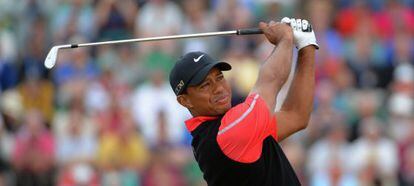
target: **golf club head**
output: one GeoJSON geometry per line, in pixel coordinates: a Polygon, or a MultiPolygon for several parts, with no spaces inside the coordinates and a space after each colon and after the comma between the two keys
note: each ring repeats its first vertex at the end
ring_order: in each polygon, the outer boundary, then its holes
{"type": "Polygon", "coordinates": [[[57,56],[59,48],[58,46],[53,46],[55,47],[52,47],[47,56],[44,62],[45,67],[49,69],[53,68],[55,66],[57,58],[57,56]]]}

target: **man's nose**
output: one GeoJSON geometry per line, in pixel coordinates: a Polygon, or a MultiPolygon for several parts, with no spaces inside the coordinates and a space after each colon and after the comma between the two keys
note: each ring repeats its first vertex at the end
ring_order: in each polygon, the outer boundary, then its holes
{"type": "Polygon", "coordinates": [[[215,83],[215,85],[213,91],[214,94],[219,94],[225,91],[224,85],[221,83],[215,83]]]}

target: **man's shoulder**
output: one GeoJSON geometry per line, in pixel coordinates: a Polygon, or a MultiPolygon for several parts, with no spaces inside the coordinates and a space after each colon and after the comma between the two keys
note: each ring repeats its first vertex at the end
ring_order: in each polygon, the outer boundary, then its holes
{"type": "Polygon", "coordinates": [[[245,100],[245,101],[239,104],[234,106],[226,112],[223,116],[221,120],[221,123],[225,125],[229,125],[230,123],[239,122],[245,118],[255,109],[263,109],[262,105],[265,104],[263,99],[256,93],[251,93],[245,100]]]}

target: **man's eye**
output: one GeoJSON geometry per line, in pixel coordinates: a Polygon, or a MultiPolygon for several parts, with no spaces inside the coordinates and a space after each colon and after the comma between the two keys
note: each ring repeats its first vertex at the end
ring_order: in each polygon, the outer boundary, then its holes
{"type": "Polygon", "coordinates": [[[224,77],[225,76],[221,75],[217,77],[217,80],[221,81],[222,79],[223,81],[224,77]]]}
{"type": "Polygon", "coordinates": [[[202,84],[200,88],[204,89],[208,87],[210,84],[209,83],[205,83],[203,84],[202,84]]]}

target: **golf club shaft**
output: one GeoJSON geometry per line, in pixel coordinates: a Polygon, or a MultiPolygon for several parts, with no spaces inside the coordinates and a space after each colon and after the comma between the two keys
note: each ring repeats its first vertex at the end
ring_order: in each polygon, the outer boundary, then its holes
{"type": "Polygon", "coordinates": [[[82,47],[102,45],[115,44],[127,43],[134,42],[138,42],[155,41],[175,39],[193,38],[200,37],[218,36],[227,35],[243,35],[260,34],[264,33],[258,28],[251,28],[249,29],[242,29],[230,31],[208,32],[204,33],[190,34],[177,35],[165,36],[156,37],[140,38],[132,39],[118,40],[99,42],[86,43],[76,44],[70,44],[53,46],[47,55],[44,64],[46,68],[51,69],[56,63],[58,53],[59,49],[65,49],[82,47]]]}
{"type": "Polygon", "coordinates": [[[61,48],[74,48],[92,46],[100,45],[115,44],[127,43],[134,42],[158,41],[162,40],[181,39],[188,38],[207,37],[212,36],[233,35],[246,35],[257,34],[261,34],[263,33],[260,29],[256,28],[252,28],[248,29],[242,29],[230,31],[208,32],[204,33],[190,34],[177,35],[165,36],[155,37],[141,38],[131,39],[119,40],[111,41],[97,42],[78,44],[62,45],[61,48]]]}

